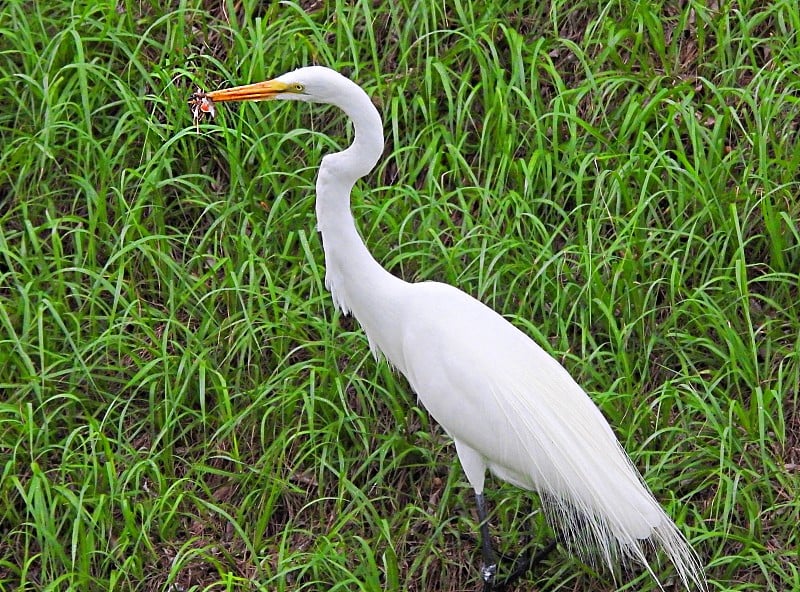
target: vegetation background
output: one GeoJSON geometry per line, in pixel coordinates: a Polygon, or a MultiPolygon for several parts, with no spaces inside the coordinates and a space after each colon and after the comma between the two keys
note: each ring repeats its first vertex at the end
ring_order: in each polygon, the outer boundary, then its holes
{"type": "MultiPolygon", "coordinates": [[[[0,5],[0,516],[0,588],[7,590],[412,590],[477,590],[479,581],[472,496],[447,438],[423,411],[400,377],[372,359],[357,324],[332,312],[312,213],[314,175],[322,154],[347,144],[349,129],[339,113],[320,106],[264,104],[220,107],[216,121],[193,125],[187,105],[190,92],[265,79],[302,65],[321,63],[344,71],[369,91],[385,118],[386,157],[356,191],[354,209],[365,239],[379,261],[405,279],[452,282],[500,311],[563,362],[601,407],[655,493],[703,557],[712,590],[798,591],[800,316],[800,142],[800,9],[796,0],[440,1],[273,2],[252,0],[157,2],[153,0],[5,2],[0,5]]],[[[520,590],[658,590],[647,574],[629,573],[618,583],[560,550],[518,586],[520,590]]],[[[538,545],[550,537],[531,495],[490,480],[495,546],[513,554],[533,528],[538,545]]],[[[676,589],[670,565],[656,568],[668,590],[676,589]]]]}

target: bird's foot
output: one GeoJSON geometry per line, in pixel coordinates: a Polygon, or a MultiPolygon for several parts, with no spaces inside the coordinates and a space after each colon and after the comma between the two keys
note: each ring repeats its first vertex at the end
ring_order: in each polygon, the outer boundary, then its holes
{"type": "Polygon", "coordinates": [[[512,570],[506,578],[496,587],[492,589],[492,592],[507,592],[519,578],[532,569],[541,562],[556,548],[558,541],[554,539],[532,556],[527,551],[518,556],[514,562],[512,570]]]}
{"type": "Polygon", "coordinates": [[[481,573],[484,583],[483,592],[494,592],[494,585],[497,568],[497,564],[486,565],[485,563],[481,568],[481,573]]]}

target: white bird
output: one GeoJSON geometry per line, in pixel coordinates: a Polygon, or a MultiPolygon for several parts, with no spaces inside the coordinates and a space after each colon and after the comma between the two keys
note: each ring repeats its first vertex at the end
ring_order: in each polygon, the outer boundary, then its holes
{"type": "Polygon", "coordinates": [[[350,191],[358,179],[368,174],[378,162],[384,147],[382,119],[368,96],[356,83],[325,67],[305,67],[267,81],[193,96],[202,111],[213,111],[213,102],[277,99],[333,104],[352,120],[355,140],[346,150],[323,157],[316,185],[316,213],[325,255],[326,283],[336,307],[355,316],[365,332],[374,353],[383,356],[404,375],[426,409],[453,439],[460,462],[477,498],[483,540],[485,589],[492,589],[496,566],[489,542],[484,495],[485,470],[521,488],[538,492],[547,515],[567,546],[585,558],[595,558],[614,569],[619,561],[631,560],[641,563],[657,580],[644,550],[659,546],[674,565],[685,588],[707,589],[702,568],[695,552],[649,491],[601,412],[565,369],[526,335],[486,305],[451,285],[430,281],[410,283],[391,275],[372,257],[359,234],[350,209],[350,191]]]}

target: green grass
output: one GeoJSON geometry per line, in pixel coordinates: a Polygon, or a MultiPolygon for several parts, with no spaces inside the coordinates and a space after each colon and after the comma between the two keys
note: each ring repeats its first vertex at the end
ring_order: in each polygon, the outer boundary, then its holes
{"type": "MultiPolygon", "coordinates": [[[[357,187],[353,207],[365,239],[379,261],[405,279],[451,282],[499,310],[562,361],[601,407],[656,495],[700,552],[713,590],[800,590],[797,564],[800,475],[800,141],[800,10],[795,2],[642,2],[479,3],[375,2],[296,4],[182,2],[169,11],[156,2],[49,2],[48,6],[11,0],[0,7],[0,344],[0,590],[479,590],[472,495],[446,436],[421,408],[401,378],[373,360],[356,322],[335,314],[323,283],[323,257],[313,218],[314,175],[322,154],[347,144],[349,131],[340,113],[320,106],[267,104],[221,107],[217,120],[194,127],[186,103],[192,91],[264,79],[313,61],[343,70],[369,90],[384,116],[387,148],[379,167],[357,187]]],[[[645,573],[619,583],[559,551],[520,590],[658,590],[645,573]]],[[[510,553],[534,523],[539,543],[550,535],[528,494],[490,479],[495,545],[510,553]]]]}

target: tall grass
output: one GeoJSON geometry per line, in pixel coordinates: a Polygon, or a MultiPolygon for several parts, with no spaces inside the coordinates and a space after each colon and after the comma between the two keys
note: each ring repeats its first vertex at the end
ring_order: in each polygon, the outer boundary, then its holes
{"type": "MultiPolygon", "coordinates": [[[[11,0],[0,7],[0,145],[0,587],[11,590],[459,590],[479,588],[472,498],[449,441],[398,376],[372,359],[357,324],[332,312],[313,215],[314,172],[322,154],[346,145],[350,132],[340,114],[326,107],[270,104],[223,108],[215,121],[194,126],[185,103],[193,90],[260,80],[312,62],[345,71],[367,89],[384,115],[387,146],[380,166],[355,190],[354,211],[369,248],[393,272],[409,280],[437,279],[455,284],[499,310],[563,362],[603,410],[653,490],[702,555],[713,590],[798,590],[800,315],[799,11],[796,2],[581,2],[541,4],[471,2],[238,3],[52,2],[46,6],[11,0]]],[[[550,536],[529,494],[491,480],[495,546],[512,555],[532,529],[540,543],[550,536]]],[[[657,590],[647,574],[630,574],[626,585],[561,552],[534,572],[525,586],[545,590],[657,590]]]]}

